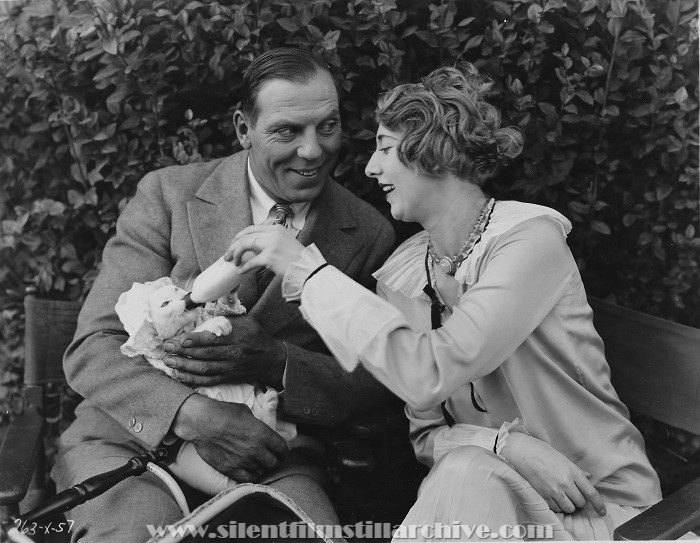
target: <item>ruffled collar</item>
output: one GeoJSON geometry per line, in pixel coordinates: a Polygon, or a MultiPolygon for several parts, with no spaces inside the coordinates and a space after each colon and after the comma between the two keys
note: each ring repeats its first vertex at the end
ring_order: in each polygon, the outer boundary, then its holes
{"type": "MultiPolygon", "coordinates": [[[[560,227],[563,237],[567,236],[571,229],[571,222],[560,213],[548,207],[514,201],[497,201],[488,226],[481,239],[467,259],[462,262],[455,275],[455,280],[468,285],[475,283],[477,265],[486,248],[496,239],[522,222],[537,217],[547,217],[560,227]]],[[[381,282],[391,289],[407,297],[429,299],[423,290],[426,284],[425,263],[427,245],[429,238],[427,232],[421,231],[401,244],[387,260],[382,267],[373,274],[374,278],[381,282]]]]}

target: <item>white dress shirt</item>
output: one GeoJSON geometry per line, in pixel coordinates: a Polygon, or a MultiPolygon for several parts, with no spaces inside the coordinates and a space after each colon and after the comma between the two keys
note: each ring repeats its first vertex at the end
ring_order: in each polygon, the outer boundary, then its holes
{"type": "MultiPolygon", "coordinates": [[[[250,164],[250,160],[248,160],[248,172],[251,210],[252,210],[253,224],[256,225],[262,224],[269,218],[271,213],[274,219],[273,206],[278,203],[267,194],[260,185],[253,173],[250,164]]],[[[293,211],[291,222],[287,220],[287,226],[293,227],[297,233],[302,229],[305,223],[312,201],[307,202],[295,203],[290,204],[293,211]]]]}

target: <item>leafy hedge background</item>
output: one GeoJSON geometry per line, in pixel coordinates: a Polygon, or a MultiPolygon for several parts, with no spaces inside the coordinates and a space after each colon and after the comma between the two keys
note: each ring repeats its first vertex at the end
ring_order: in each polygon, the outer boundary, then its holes
{"type": "MultiPolygon", "coordinates": [[[[238,104],[242,74],[254,55],[278,45],[294,45],[313,49],[330,63],[340,90],[345,138],[335,174],[338,181],[386,213],[382,195],[362,173],[373,146],[376,95],[398,83],[416,80],[438,66],[468,59],[496,81],[494,97],[508,123],[520,126],[526,137],[525,152],[486,187],[496,196],[552,205],[574,221],[569,241],[590,293],[639,310],[700,327],[698,172],[698,20],[695,0],[451,0],[260,0],[256,1],[122,0],[53,0],[55,15],[37,18],[20,9],[0,30],[0,397],[11,408],[11,386],[21,371],[22,296],[26,286],[34,286],[41,295],[77,300],[87,293],[99,268],[102,248],[114,231],[116,219],[144,173],[163,166],[221,157],[236,151],[232,114],[238,104]]],[[[396,224],[400,239],[416,230],[413,226],[396,224]]]]}

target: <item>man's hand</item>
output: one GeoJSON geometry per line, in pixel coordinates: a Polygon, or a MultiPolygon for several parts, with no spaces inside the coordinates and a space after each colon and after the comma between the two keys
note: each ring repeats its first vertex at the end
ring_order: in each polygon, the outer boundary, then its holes
{"type": "Polygon", "coordinates": [[[180,407],[172,426],[174,433],[184,440],[192,442],[201,458],[215,469],[238,482],[253,482],[278,465],[289,454],[285,441],[265,424],[254,417],[247,405],[213,400],[199,394],[192,394],[180,407]]]}
{"type": "Polygon", "coordinates": [[[277,389],[281,389],[286,359],[286,350],[284,345],[266,332],[253,317],[246,315],[231,318],[233,329],[228,335],[218,337],[210,332],[187,333],[164,341],[164,347],[168,355],[164,360],[166,365],[176,371],[174,378],[183,383],[192,387],[207,386],[224,383],[245,383],[260,382],[277,389]]]}
{"type": "Polygon", "coordinates": [[[529,435],[517,432],[510,432],[505,445],[501,451],[502,455],[532,486],[545,500],[554,512],[572,513],[578,508],[583,508],[589,501],[600,516],[606,515],[605,506],[598,492],[589,481],[586,474],[567,458],[547,443],[529,435]]]}

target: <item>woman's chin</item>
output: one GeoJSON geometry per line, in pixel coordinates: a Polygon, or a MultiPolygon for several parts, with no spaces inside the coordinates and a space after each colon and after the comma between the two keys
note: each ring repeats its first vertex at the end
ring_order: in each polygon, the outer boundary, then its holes
{"type": "Polygon", "coordinates": [[[394,219],[402,221],[403,219],[404,213],[402,209],[398,206],[395,204],[391,204],[390,202],[390,212],[392,216],[394,219]]]}

